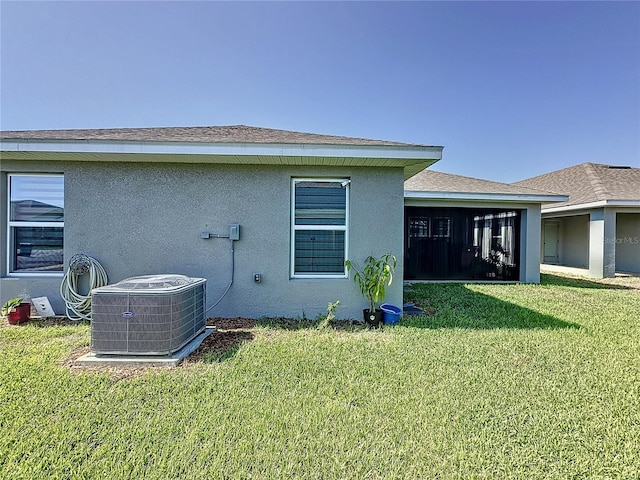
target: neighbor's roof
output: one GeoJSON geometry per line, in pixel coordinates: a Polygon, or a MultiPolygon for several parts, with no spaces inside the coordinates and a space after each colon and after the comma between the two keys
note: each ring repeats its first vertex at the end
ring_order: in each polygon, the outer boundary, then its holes
{"type": "Polygon", "coordinates": [[[556,203],[542,207],[546,210],[586,208],[608,205],[625,206],[640,206],[640,168],[589,163],[584,163],[513,183],[517,186],[542,189],[564,194],[569,196],[568,201],[556,203]]]}
{"type": "Polygon", "coordinates": [[[534,202],[557,202],[567,198],[566,196],[554,194],[546,191],[486,180],[428,170],[423,171],[405,181],[405,198],[420,198],[458,200],[507,201],[534,202]]]}
{"type": "Polygon", "coordinates": [[[0,149],[3,159],[59,161],[93,161],[219,163],[273,165],[351,166],[360,167],[401,167],[408,178],[441,158],[443,147],[390,141],[327,135],[237,125],[231,126],[140,128],[63,130],[0,131],[0,149]]]}

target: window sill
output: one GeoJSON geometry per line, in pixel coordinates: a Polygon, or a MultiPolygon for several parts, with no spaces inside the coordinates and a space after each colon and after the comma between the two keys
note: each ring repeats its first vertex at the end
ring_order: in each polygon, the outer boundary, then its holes
{"type": "Polygon", "coordinates": [[[17,278],[15,279],[24,278],[33,278],[37,277],[42,278],[60,278],[60,279],[64,276],[64,272],[54,272],[56,273],[48,272],[28,272],[23,273],[19,272],[12,272],[1,278],[7,279],[5,278],[17,278]]]}
{"type": "Polygon", "coordinates": [[[340,275],[336,275],[334,276],[292,276],[291,275],[290,280],[348,280],[349,276],[340,275]]]}

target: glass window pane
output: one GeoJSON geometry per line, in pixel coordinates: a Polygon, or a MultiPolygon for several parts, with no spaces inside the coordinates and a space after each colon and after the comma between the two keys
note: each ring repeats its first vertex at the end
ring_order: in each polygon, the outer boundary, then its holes
{"type": "Polygon", "coordinates": [[[451,219],[443,217],[437,217],[433,219],[433,237],[450,237],[450,223],[451,219]]]}
{"type": "Polygon", "coordinates": [[[12,272],[63,272],[63,227],[12,227],[12,272]]]}
{"type": "Polygon", "coordinates": [[[336,274],[344,274],[345,231],[307,230],[300,230],[295,232],[295,273],[313,273],[336,274]]]}
{"type": "Polygon", "coordinates": [[[10,221],[43,222],[63,222],[64,198],[63,176],[11,175],[10,180],[10,200],[11,205],[10,216],[10,221]]]}
{"type": "Polygon", "coordinates": [[[409,234],[411,238],[428,238],[430,235],[430,217],[411,217],[409,220],[409,234]]]}
{"type": "Polygon", "coordinates": [[[346,188],[342,186],[340,182],[301,182],[295,184],[295,225],[339,225],[344,226],[346,219],[346,188]]]}

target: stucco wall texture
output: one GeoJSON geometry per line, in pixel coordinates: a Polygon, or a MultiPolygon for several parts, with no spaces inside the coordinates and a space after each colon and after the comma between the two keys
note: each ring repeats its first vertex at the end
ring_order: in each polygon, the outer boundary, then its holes
{"type": "MultiPolygon", "coordinates": [[[[399,258],[393,285],[388,288],[387,302],[400,306],[402,302],[403,200],[403,169],[282,166],[81,162],[8,162],[2,167],[5,172],[56,172],[65,174],[65,269],[72,254],[83,253],[92,256],[104,266],[111,284],[130,276],[163,273],[177,273],[207,279],[207,302],[209,307],[218,300],[231,280],[232,270],[231,240],[221,238],[201,239],[200,232],[227,234],[229,225],[237,222],[241,227],[241,239],[235,242],[235,272],[233,285],[223,300],[207,315],[225,317],[245,316],[256,318],[263,316],[315,317],[326,312],[327,303],[340,300],[341,304],[336,313],[339,318],[361,318],[366,303],[352,279],[290,279],[290,234],[291,178],[350,178],[349,258],[360,263],[366,256],[391,252],[399,258]],[[262,274],[262,283],[254,283],[253,273],[262,274]]],[[[57,314],[65,311],[58,290],[61,278],[1,278],[3,297],[26,292],[32,297],[48,296],[57,314]]],[[[6,230],[1,238],[6,242],[6,230]]]]}

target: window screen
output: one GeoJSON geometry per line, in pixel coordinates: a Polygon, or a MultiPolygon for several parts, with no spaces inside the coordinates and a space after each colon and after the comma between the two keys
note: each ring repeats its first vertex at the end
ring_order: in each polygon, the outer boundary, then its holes
{"type": "Polygon", "coordinates": [[[349,180],[314,180],[294,179],[292,189],[292,277],[317,276],[346,276],[345,264],[347,246],[348,202],[349,180]]]}
{"type": "Polygon", "coordinates": [[[9,231],[8,253],[9,263],[9,273],[57,273],[63,271],[64,204],[64,180],[62,175],[9,174],[8,178],[10,203],[8,223],[9,231]]]}

